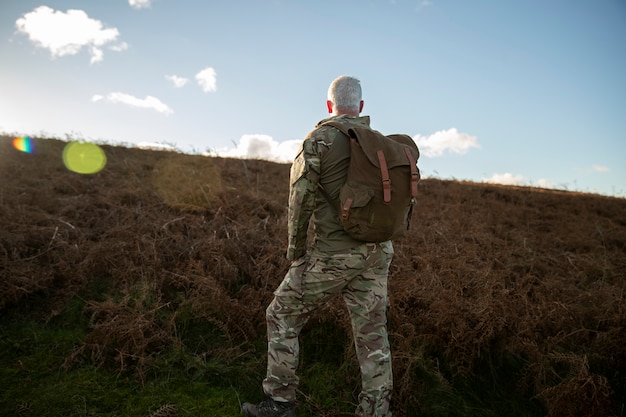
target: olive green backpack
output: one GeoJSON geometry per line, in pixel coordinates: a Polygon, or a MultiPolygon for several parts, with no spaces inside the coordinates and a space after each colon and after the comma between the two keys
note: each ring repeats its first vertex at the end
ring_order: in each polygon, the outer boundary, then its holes
{"type": "Polygon", "coordinates": [[[410,220],[417,195],[417,187],[420,177],[417,161],[419,157],[419,150],[410,136],[397,134],[386,136],[379,132],[365,127],[349,127],[332,120],[322,124],[335,127],[347,136],[350,142],[351,153],[346,182],[340,189],[339,201],[333,201],[320,184],[322,193],[332,206],[337,207],[340,221],[345,231],[357,240],[368,242],[381,242],[397,238],[403,235],[409,227],[410,220]]]}

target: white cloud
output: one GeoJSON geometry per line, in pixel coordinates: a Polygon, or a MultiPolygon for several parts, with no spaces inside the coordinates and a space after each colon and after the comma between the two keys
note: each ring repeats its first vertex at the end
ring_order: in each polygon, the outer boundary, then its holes
{"type": "Polygon", "coordinates": [[[141,149],[160,150],[166,151],[177,150],[172,145],[155,142],[141,142],[137,144],[137,147],[141,149]]]}
{"type": "Polygon", "coordinates": [[[483,179],[483,182],[507,185],[525,185],[527,181],[523,176],[519,175],[515,175],[510,173],[505,173],[501,174],[495,173],[491,177],[483,179]]]}
{"type": "Polygon", "coordinates": [[[151,1],[153,0],[129,0],[129,5],[133,8],[138,9],[147,8],[151,7],[151,1]]]}
{"type": "Polygon", "coordinates": [[[116,104],[120,103],[135,107],[151,109],[164,114],[169,114],[174,113],[172,109],[157,98],[151,96],[147,96],[143,100],[128,94],[119,92],[110,93],[105,97],[101,95],[94,95],[90,101],[95,102],[105,99],[110,102],[116,104]]]}
{"type": "Polygon", "coordinates": [[[180,88],[184,86],[188,83],[189,80],[187,78],[181,77],[174,75],[166,75],[165,78],[173,83],[176,88],[180,88]]]}
{"type": "Polygon", "coordinates": [[[548,179],[540,179],[536,181],[531,181],[527,180],[524,176],[520,175],[516,175],[511,173],[504,173],[500,174],[496,173],[488,178],[483,178],[483,182],[486,183],[519,186],[532,186],[546,189],[550,189],[567,188],[566,186],[557,184],[556,182],[548,179]]]}
{"type": "Polygon", "coordinates": [[[481,147],[478,143],[477,138],[468,134],[458,132],[456,128],[452,128],[447,130],[437,132],[429,136],[425,136],[417,135],[413,137],[419,148],[422,155],[429,157],[440,157],[447,151],[453,153],[460,154],[464,154],[468,152],[471,147],[481,147]]]}
{"type": "Polygon", "coordinates": [[[611,169],[605,166],[599,165],[595,165],[591,167],[594,172],[609,172],[610,170],[611,169]]]}
{"type": "Polygon", "coordinates": [[[99,62],[103,60],[103,53],[101,49],[93,47],[92,48],[91,46],[90,51],[92,57],[90,61],[92,64],[96,62],[99,62]]]}
{"type": "MultiPolygon", "coordinates": [[[[48,49],[54,58],[77,54],[84,48],[88,50],[91,56],[91,64],[102,61],[103,57],[102,49],[105,45],[115,42],[119,36],[119,31],[115,28],[104,28],[102,22],[90,18],[83,10],[68,10],[67,12],[57,11],[47,6],[41,6],[15,20],[17,31],[28,36],[29,40],[38,47],[48,49]]],[[[123,43],[112,47],[122,51],[127,48],[127,44],[123,43]]]]}
{"type": "Polygon", "coordinates": [[[225,157],[234,157],[248,159],[260,159],[278,162],[292,162],[303,140],[292,140],[281,142],[277,142],[267,135],[257,134],[242,135],[239,143],[236,148],[232,149],[217,151],[217,155],[225,157]]]}
{"type": "Polygon", "coordinates": [[[432,5],[432,1],[428,0],[423,0],[415,7],[415,11],[418,12],[432,5]]]}
{"type": "Polygon", "coordinates": [[[539,179],[536,183],[537,186],[541,188],[552,189],[558,188],[557,187],[557,183],[553,181],[545,179],[539,179]]]}
{"type": "Polygon", "coordinates": [[[125,42],[121,42],[121,43],[114,45],[109,46],[109,49],[116,52],[120,52],[124,51],[128,49],[128,44],[125,42]]]}
{"type": "Polygon", "coordinates": [[[216,83],[216,73],[214,69],[210,67],[208,67],[198,72],[195,77],[198,83],[201,87],[204,92],[215,92],[217,88],[216,83]]]}

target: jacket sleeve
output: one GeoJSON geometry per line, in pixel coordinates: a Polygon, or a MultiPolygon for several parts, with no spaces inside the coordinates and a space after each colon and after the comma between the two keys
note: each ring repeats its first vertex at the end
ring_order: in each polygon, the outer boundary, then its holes
{"type": "Polygon", "coordinates": [[[292,165],[290,173],[290,184],[288,218],[288,246],[286,255],[288,260],[295,260],[301,257],[306,253],[307,245],[307,235],[310,221],[315,205],[315,198],[319,181],[320,165],[320,156],[317,141],[309,136],[303,141],[302,146],[292,165]]]}

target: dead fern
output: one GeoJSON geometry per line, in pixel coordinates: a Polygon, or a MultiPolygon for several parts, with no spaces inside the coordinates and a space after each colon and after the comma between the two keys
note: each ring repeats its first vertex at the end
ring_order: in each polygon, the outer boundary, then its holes
{"type": "MultiPolygon", "coordinates": [[[[264,312],[289,265],[285,258],[289,165],[256,160],[240,161],[106,146],[108,166],[95,176],[79,176],[67,172],[59,158],[65,142],[40,139],[35,155],[15,151],[8,136],[0,138],[0,312],[9,316],[12,310],[50,318],[63,311],[73,297],[84,300],[84,317],[89,320],[88,335],[66,360],[66,368],[80,363],[80,359],[145,376],[151,361],[174,346],[185,345],[181,318],[213,328],[223,350],[218,353],[196,336],[192,352],[236,361],[265,331],[264,312]]],[[[408,236],[393,243],[396,251],[389,280],[389,324],[397,379],[394,416],[406,417],[402,410],[417,409],[427,393],[415,374],[431,375],[433,386],[445,387],[459,376],[472,378],[488,361],[494,372],[505,355],[513,355],[524,363],[508,375],[526,398],[540,399],[552,416],[576,415],[570,406],[586,400],[586,416],[621,415],[626,336],[626,200],[593,195],[429,179],[421,181],[420,192],[408,236]]],[[[320,310],[312,322],[334,322],[350,335],[345,309],[340,301],[320,310]]],[[[346,360],[353,360],[353,349],[346,350],[346,360]]],[[[165,405],[161,413],[174,412],[165,405]]]]}
{"type": "Polygon", "coordinates": [[[177,413],[177,407],[173,404],[165,404],[153,412],[148,415],[147,417],[174,417],[177,413]]]}

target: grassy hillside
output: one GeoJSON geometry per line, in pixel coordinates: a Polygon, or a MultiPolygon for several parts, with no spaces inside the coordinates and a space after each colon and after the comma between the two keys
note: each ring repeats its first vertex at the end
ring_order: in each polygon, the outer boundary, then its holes
{"type": "MultiPolygon", "coordinates": [[[[260,400],[266,353],[264,311],[289,264],[284,258],[289,165],[253,160],[223,159],[103,145],[108,161],[104,170],[94,175],[79,175],[65,169],[61,156],[65,141],[36,139],[33,154],[14,150],[9,136],[0,139],[0,416],[237,416],[240,401],[260,400]]],[[[423,416],[626,416],[626,200],[586,194],[424,179],[409,235],[395,243],[396,253],[391,272],[389,325],[395,377],[394,417],[423,416]]],[[[303,332],[299,416],[352,416],[360,382],[347,313],[338,299],[316,314],[303,332]]]]}

